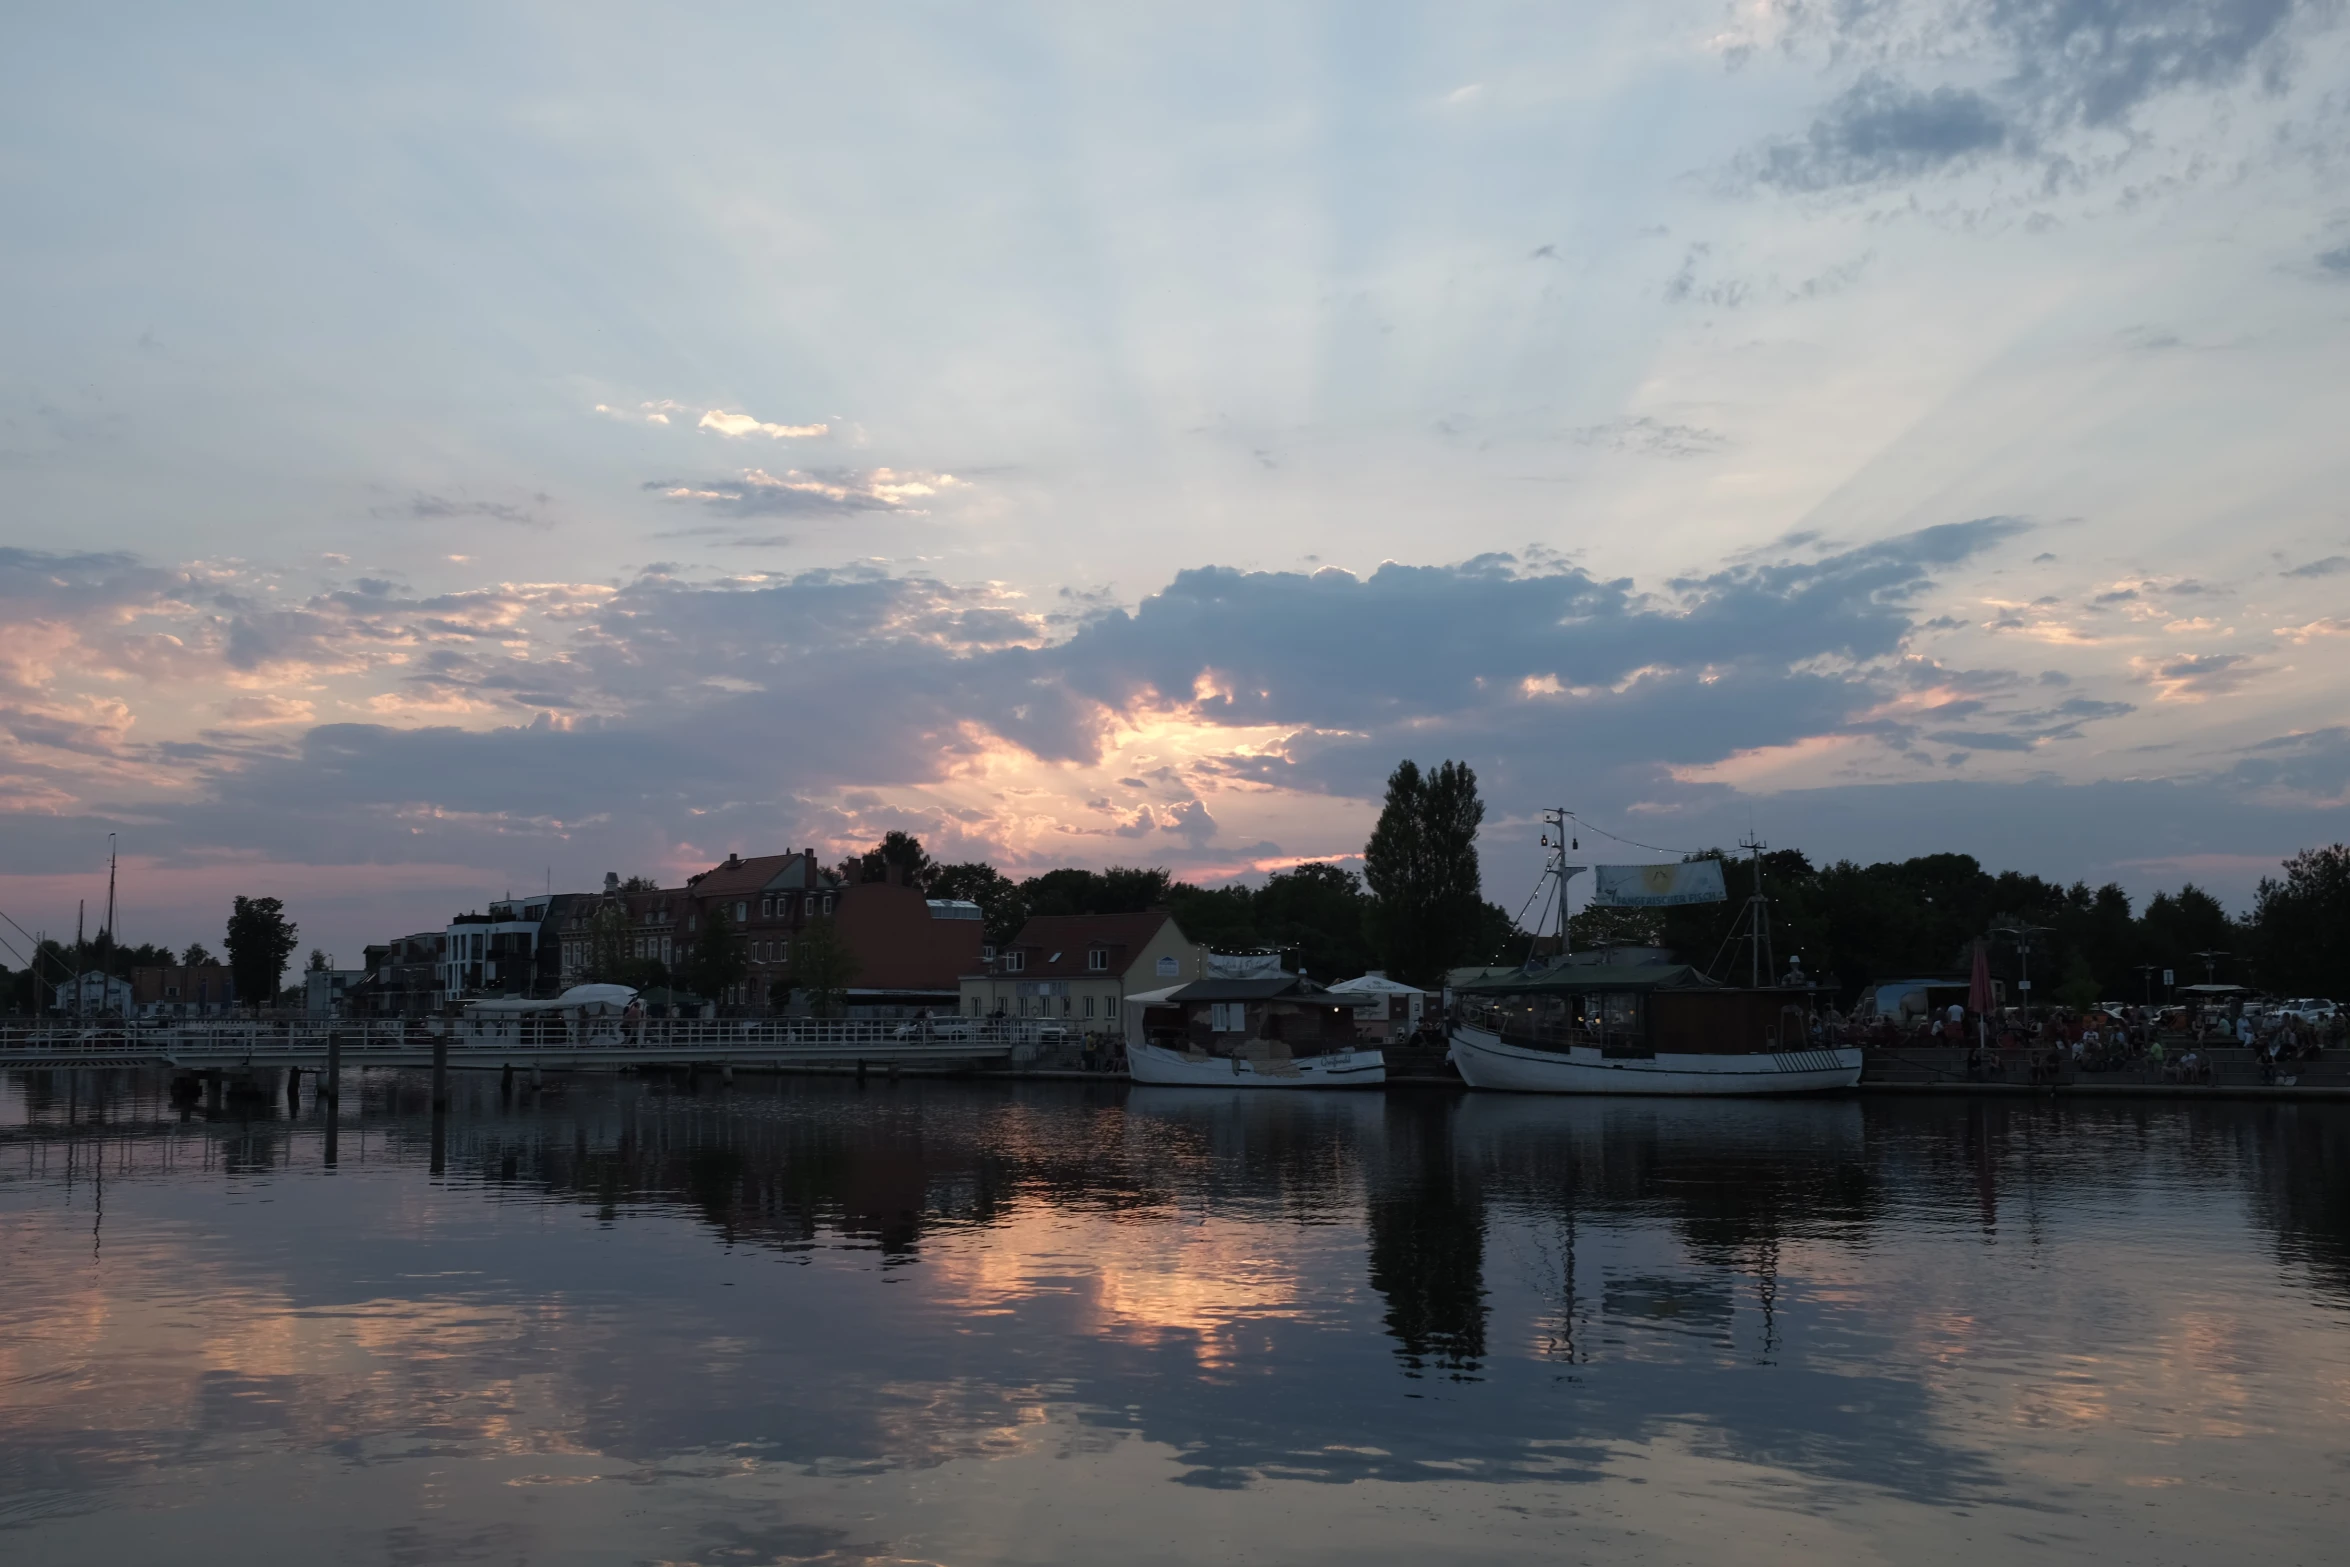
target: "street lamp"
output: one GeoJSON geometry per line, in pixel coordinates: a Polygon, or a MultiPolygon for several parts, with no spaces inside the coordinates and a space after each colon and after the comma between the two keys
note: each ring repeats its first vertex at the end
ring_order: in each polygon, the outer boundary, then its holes
{"type": "Polygon", "coordinates": [[[2048,932],[2052,927],[2025,924],[2016,926],[1994,928],[1992,934],[2010,936],[2018,947],[2020,965],[2019,990],[2025,993],[2028,1006],[2031,987],[2029,975],[2029,950],[2032,937],[2038,934],[2048,932]]]}
{"type": "Polygon", "coordinates": [[[2143,977],[2145,1004],[2151,1006],[2151,984],[2153,975],[2161,969],[2161,964],[2143,963],[2135,967],[2143,977]]]}
{"type": "Polygon", "coordinates": [[[2207,984],[2216,983],[2216,959],[2231,955],[2228,951],[2221,949],[2206,949],[2194,952],[2193,955],[2205,961],[2207,972],[2207,984]]]}

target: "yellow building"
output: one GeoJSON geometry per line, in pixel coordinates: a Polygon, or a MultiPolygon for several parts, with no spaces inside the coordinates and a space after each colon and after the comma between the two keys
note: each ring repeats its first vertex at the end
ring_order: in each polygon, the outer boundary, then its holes
{"type": "Polygon", "coordinates": [[[1012,943],[993,952],[985,972],[961,979],[961,1012],[966,1017],[1029,1017],[1064,1021],[1073,1032],[1114,1032],[1120,1028],[1121,1004],[1127,995],[1159,990],[1203,977],[1205,950],[1189,940],[1166,911],[1129,914],[1031,917],[1012,943]]]}

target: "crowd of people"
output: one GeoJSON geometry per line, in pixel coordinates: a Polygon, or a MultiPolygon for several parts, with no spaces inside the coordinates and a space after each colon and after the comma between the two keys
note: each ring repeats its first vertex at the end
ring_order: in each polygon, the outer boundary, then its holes
{"type": "Polygon", "coordinates": [[[2069,1073],[2146,1070],[2165,1082],[2211,1082],[2216,1048],[2250,1050],[2265,1083],[2292,1077],[2298,1063],[2322,1059],[2326,1050],[2350,1048],[2350,1015],[2337,1010],[2324,1018],[2280,1010],[2263,1011],[2237,1004],[2226,1007],[2005,1008],[1981,1017],[1957,1005],[1911,1018],[1845,1016],[1830,1007],[1810,1015],[1809,1036],[1816,1047],[1934,1045],[1964,1049],[1969,1078],[2018,1076],[2030,1082],[2052,1082],[2069,1073]]]}

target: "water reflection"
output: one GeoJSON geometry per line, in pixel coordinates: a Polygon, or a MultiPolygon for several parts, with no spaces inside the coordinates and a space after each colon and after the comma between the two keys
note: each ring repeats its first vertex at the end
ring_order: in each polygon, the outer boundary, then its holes
{"type": "Polygon", "coordinates": [[[1744,1531],[1799,1517],[1842,1548],[1918,1555],[1935,1509],[1994,1509],[2009,1540],[2123,1541],[2123,1511],[2170,1475],[2308,1498],[2261,1507],[2203,1498],[2210,1540],[2292,1539],[2326,1521],[2350,1364],[2337,1326],[2350,1296],[2350,1118],[2322,1106],[1837,1100],[1780,1105],[1132,1090],[1086,1085],[571,1079],[511,1091],[462,1077],[451,1113],[433,1116],[421,1078],[353,1075],[332,1128],[307,1095],[175,1102],[161,1079],[98,1073],[11,1078],[0,1090],[0,1205],[11,1247],[0,1311],[0,1529],[31,1530],[49,1558],[104,1560],[195,1495],[334,1481],[333,1555],[547,1558],[592,1517],[624,1561],[916,1554],[912,1526],[839,1488],[884,1485],[909,1517],[940,1507],[936,1556],[972,1560],[986,1504],[1037,1460],[1143,1516],[1156,1481],[1318,1520],[1327,1539],[1385,1549],[1389,1487],[1463,1541],[1542,1514],[1596,1509],[1652,1545],[1701,1516],[1744,1531]],[[586,1499],[608,1478],[637,1487],[634,1512],[586,1499]],[[557,1520],[536,1498],[576,1490],[557,1520]]]}

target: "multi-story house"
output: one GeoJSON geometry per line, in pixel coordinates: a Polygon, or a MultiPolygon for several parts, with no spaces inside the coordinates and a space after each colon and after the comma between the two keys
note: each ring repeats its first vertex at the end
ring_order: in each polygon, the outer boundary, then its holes
{"type": "Polygon", "coordinates": [[[964,976],[960,988],[963,1014],[972,1017],[1032,1017],[1065,1020],[1073,1030],[1111,1032],[1117,1030],[1124,997],[1170,987],[1204,976],[1205,949],[1190,941],[1166,910],[1145,913],[1030,917],[1010,944],[996,951],[982,970],[964,976]]]}
{"type": "Polygon", "coordinates": [[[800,943],[813,924],[830,921],[850,956],[852,975],[845,988],[846,1011],[851,1017],[886,1017],[955,1009],[960,976],[980,962],[984,930],[976,904],[928,899],[902,880],[851,884],[823,868],[812,850],[787,850],[777,855],[736,856],[690,877],[682,888],[623,892],[616,875],[607,875],[605,893],[575,902],[560,929],[561,971],[567,983],[587,977],[598,964],[597,945],[623,928],[621,959],[658,961],[678,982],[685,984],[694,951],[717,909],[744,957],[744,977],[712,1001],[760,1014],[805,1010],[809,1002],[798,974],[800,943]]]}
{"type": "Polygon", "coordinates": [[[472,996],[499,995],[522,997],[559,995],[563,982],[561,937],[573,905],[582,900],[579,894],[544,894],[492,902],[486,912],[456,915],[448,925],[439,965],[443,1000],[453,1001],[472,996]]]}
{"type": "Polygon", "coordinates": [[[139,1017],[213,1016],[230,1012],[236,1003],[232,972],[226,964],[210,964],[137,967],[132,974],[133,1004],[139,1017]]]}
{"type": "Polygon", "coordinates": [[[377,1016],[412,1016],[434,1012],[441,1000],[440,970],[448,941],[444,930],[408,934],[383,944],[369,944],[362,952],[368,978],[348,997],[355,1012],[377,1016]]]}

